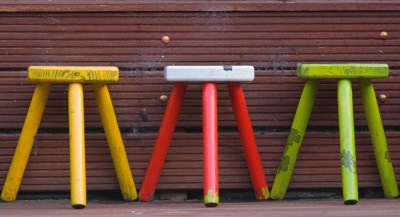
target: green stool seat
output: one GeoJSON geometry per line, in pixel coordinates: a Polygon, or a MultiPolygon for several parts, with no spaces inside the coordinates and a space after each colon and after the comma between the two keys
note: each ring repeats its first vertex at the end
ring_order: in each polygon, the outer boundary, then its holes
{"type": "Polygon", "coordinates": [[[296,161],[298,152],[301,145],[317,94],[320,79],[338,79],[338,103],[339,125],[342,177],[343,199],[345,204],[354,204],[358,202],[358,191],[356,161],[354,130],[353,105],[351,79],[358,79],[363,105],[367,120],[378,169],[384,193],[386,197],[397,197],[399,193],[388,149],[387,144],[374,89],[370,79],[380,78],[384,78],[388,77],[388,65],[384,64],[298,64],[297,69],[297,76],[301,78],[308,79],[304,87],[296,112],[286,144],[285,150],[273,184],[270,196],[273,199],[284,199],[296,161]]]}
{"type": "Polygon", "coordinates": [[[297,71],[297,76],[301,78],[308,79],[332,79],[357,78],[367,78],[371,79],[380,78],[384,78],[388,77],[388,65],[384,64],[298,64],[297,71]]]}

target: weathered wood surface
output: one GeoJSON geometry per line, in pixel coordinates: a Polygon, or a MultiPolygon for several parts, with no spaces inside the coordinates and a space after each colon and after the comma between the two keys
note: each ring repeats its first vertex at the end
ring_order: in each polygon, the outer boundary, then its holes
{"type": "MultiPolygon", "coordinates": [[[[290,200],[275,202],[271,201],[259,202],[223,202],[216,208],[210,209],[204,208],[200,202],[174,203],[168,202],[146,203],[125,203],[117,201],[90,201],[87,208],[79,211],[79,216],[85,217],[88,216],[109,217],[132,216],[197,216],[201,217],[218,216],[228,216],[236,217],[249,216],[262,217],[268,215],[284,217],[290,217],[294,216],[303,217],[317,217],[321,216],[340,217],[374,217],[378,216],[397,217],[400,210],[398,204],[398,200],[378,199],[362,199],[356,206],[347,206],[343,205],[342,201],[337,199],[331,200],[322,200],[290,200]]],[[[68,200],[23,200],[12,203],[2,204],[2,214],[12,217],[21,216],[31,216],[36,217],[47,216],[66,217],[71,216],[71,211],[68,200]]]]}
{"type": "MultiPolygon", "coordinates": [[[[134,71],[120,71],[120,81],[109,85],[110,92],[120,126],[129,130],[144,128],[158,128],[166,105],[158,100],[161,95],[169,95],[173,83],[164,81],[163,71],[149,71],[138,70],[134,71]],[[140,116],[142,108],[146,109],[147,117],[146,121],[140,116]]],[[[242,84],[249,108],[250,115],[254,127],[264,128],[266,130],[278,127],[289,128],[305,81],[296,77],[296,69],[283,71],[257,70],[254,82],[242,84]]],[[[0,75],[0,112],[0,128],[7,129],[18,129],[22,126],[35,85],[27,80],[25,71],[2,71],[0,75]]],[[[310,122],[310,127],[332,127],[337,128],[337,82],[323,80],[320,86],[316,102],[310,122]]],[[[380,108],[384,125],[388,127],[397,127],[400,119],[400,96],[397,84],[400,80],[396,70],[392,70],[388,79],[379,79],[374,81],[377,95],[384,94],[388,97],[386,103],[380,103],[380,108]]],[[[41,125],[41,129],[58,129],[67,127],[67,85],[53,85],[41,125]]],[[[190,84],[188,89],[178,123],[178,128],[202,128],[201,113],[201,84],[190,84]]],[[[219,123],[220,127],[235,127],[234,117],[225,84],[221,83],[218,87],[219,123]]],[[[85,119],[87,127],[102,128],[94,98],[91,85],[84,85],[85,92],[85,119]]],[[[353,82],[354,96],[355,124],[360,127],[367,125],[363,110],[357,82],[353,82]]]]}
{"type": "MultiPolygon", "coordinates": [[[[168,96],[173,84],[163,80],[163,67],[169,65],[255,65],[255,81],[243,85],[269,185],[271,185],[282,153],[290,125],[305,81],[296,77],[296,63],[307,63],[384,63],[390,66],[389,79],[374,80],[377,95],[385,94],[388,101],[379,104],[396,173],[400,175],[400,136],[399,132],[400,114],[399,70],[400,66],[400,8],[398,1],[370,1],[370,5],[362,1],[342,1],[338,3],[314,4],[307,1],[296,1],[292,4],[273,1],[252,1],[229,3],[219,0],[217,5],[225,4],[232,10],[218,10],[211,4],[189,3],[185,6],[173,1],[163,12],[157,12],[163,5],[148,1],[136,5],[122,4],[129,1],[81,1],[72,6],[65,1],[61,0],[51,5],[41,5],[44,1],[29,2],[1,1],[0,11],[21,11],[17,13],[1,12],[0,20],[0,187],[4,181],[35,85],[27,79],[27,67],[31,65],[114,65],[120,68],[120,81],[109,85],[109,89],[126,146],[136,183],[140,186],[165,106],[158,98],[162,95],[168,96]],[[125,12],[101,12],[100,6],[94,7],[99,13],[83,12],[91,10],[87,4],[98,4],[105,3],[104,10],[125,12]],[[161,43],[161,38],[167,34],[171,40],[167,45],[161,43]],[[381,31],[386,31],[389,35],[385,41],[380,38],[381,31]],[[199,9],[189,12],[184,12],[195,7],[199,9]],[[36,10],[50,12],[32,13],[36,10]],[[255,11],[256,5],[260,5],[260,10],[255,11]],[[71,13],[67,11],[83,11],[78,13],[71,13]],[[362,11],[367,8],[376,11],[362,11]],[[205,10],[206,6],[215,10],[205,10]],[[302,10],[310,6],[309,11],[302,10]]],[[[340,188],[339,136],[337,132],[337,85],[335,81],[322,81],[313,112],[290,187],[295,188],[340,188]]],[[[67,85],[58,84],[53,86],[27,170],[21,189],[26,191],[69,190],[67,85]]],[[[202,189],[201,96],[201,84],[191,84],[188,90],[168,157],[159,184],[159,189],[202,189]]],[[[220,137],[220,172],[221,188],[251,188],[225,84],[219,83],[218,94],[220,137]]],[[[93,94],[91,85],[85,85],[85,123],[87,135],[88,190],[119,189],[107,148],[93,94]]],[[[378,187],[380,186],[357,83],[353,82],[356,134],[356,143],[360,187],[378,187]]]]}
{"type": "Polygon", "coordinates": [[[81,12],[85,12],[90,11],[94,12],[103,11],[152,11],[186,11],[190,12],[195,11],[314,11],[318,10],[321,11],[344,10],[348,11],[369,10],[375,11],[382,10],[400,10],[400,3],[395,0],[337,0],[333,1],[325,0],[293,0],[289,1],[285,0],[223,0],[205,1],[201,0],[193,1],[165,0],[154,0],[150,1],[142,0],[86,0],[82,1],[62,0],[55,0],[51,1],[43,0],[37,0],[33,1],[27,0],[3,0],[0,5],[0,11],[27,12],[33,11],[37,12],[52,11],[58,11],[62,12],[66,11],[81,12]]]}
{"type": "MultiPolygon", "coordinates": [[[[295,188],[332,188],[341,186],[339,139],[338,132],[322,132],[314,131],[306,133],[293,175],[290,187],[295,188]]],[[[55,133],[51,134],[38,134],[32,152],[20,190],[32,190],[36,191],[49,190],[65,190],[69,188],[68,137],[66,133],[55,133]]],[[[174,135],[164,168],[161,174],[158,189],[201,189],[203,180],[202,176],[203,170],[201,133],[181,133],[174,135]]],[[[105,190],[118,189],[117,181],[104,135],[91,133],[86,137],[87,185],[87,190],[105,190]]],[[[247,171],[244,157],[237,133],[221,133],[219,140],[220,188],[251,188],[250,178],[247,171]]],[[[128,132],[123,137],[135,182],[140,187],[150,155],[155,137],[155,133],[136,133],[128,132]]],[[[261,157],[269,185],[272,184],[284,147],[287,132],[266,132],[256,134],[261,157]]],[[[380,183],[372,148],[368,132],[356,133],[357,162],[360,187],[380,187],[380,183]]],[[[5,177],[18,136],[17,134],[2,134],[0,141],[1,152],[0,161],[0,183],[4,182],[5,177]]],[[[400,148],[396,144],[400,138],[400,133],[396,132],[387,133],[389,147],[396,174],[400,174],[400,148]]]]}

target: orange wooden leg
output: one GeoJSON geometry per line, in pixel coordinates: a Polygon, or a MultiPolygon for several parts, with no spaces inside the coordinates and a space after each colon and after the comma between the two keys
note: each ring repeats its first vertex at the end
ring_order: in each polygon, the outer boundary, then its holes
{"type": "Polygon", "coordinates": [[[173,88],[164,114],[155,145],[148,167],[143,181],[141,187],[139,195],[139,199],[142,201],[151,201],[156,188],[163,164],[165,160],[166,156],[170,143],[176,124],[180,110],[183,101],[187,86],[187,83],[176,83],[173,88]]]}
{"type": "Polygon", "coordinates": [[[246,103],[243,91],[240,83],[232,82],[228,84],[228,88],[230,97],[238,128],[240,135],[241,142],[243,146],[244,152],[246,159],[248,168],[252,182],[255,194],[257,199],[261,200],[265,200],[269,198],[269,193],[267,185],[264,170],[261,161],[255,138],[246,103]]]}
{"type": "Polygon", "coordinates": [[[204,171],[204,204],[211,207],[217,206],[219,202],[218,183],[218,142],[217,109],[217,93],[216,84],[212,82],[207,82],[203,84],[203,131],[204,171]]]}

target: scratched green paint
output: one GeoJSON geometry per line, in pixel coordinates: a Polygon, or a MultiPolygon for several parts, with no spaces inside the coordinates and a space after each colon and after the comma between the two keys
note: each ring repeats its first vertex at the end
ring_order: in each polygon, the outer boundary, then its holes
{"type": "Polygon", "coordinates": [[[382,123],[378,106],[374,89],[372,84],[369,79],[359,79],[359,83],[364,109],[366,116],[368,124],[369,129],[378,169],[385,196],[388,197],[395,197],[399,196],[398,188],[392,164],[390,159],[390,155],[388,150],[387,143],[382,123]]]}
{"type": "Polygon", "coordinates": [[[351,81],[347,79],[341,79],[338,83],[338,103],[339,123],[340,145],[341,154],[342,174],[342,179],[343,197],[344,203],[349,204],[353,204],[358,202],[358,191],[356,162],[355,145],[354,126],[353,107],[352,88],[351,81]]]}
{"type": "MultiPolygon", "coordinates": [[[[388,76],[388,66],[385,64],[298,64],[297,76],[302,78],[311,79],[323,79],[328,78],[339,79],[338,90],[339,122],[342,175],[343,196],[345,204],[353,204],[358,202],[357,170],[356,163],[353,109],[352,90],[350,78],[359,78],[359,84],[364,107],[368,123],[375,154],[384,191],[386,197],[397,197],[399,194],[390,157],[377,103],[375,93],[370,78],[384,78],[388,76]]],[[[296,160],[298,151],[302,141],[314,101],[317,88],[319,83],[316,83],[315,91],[308,91],[304,88],[295,116],[277,174],[272,187],[271,194],[271,199],[283,199],[285,195],[296,160]]],[[[318,80],[309,80],[307,84],[312,81],[318,82],[318,80]]]]}
{"type": "Polygon", "coordinates": [[[297,76],[302,78],[309,79],[330,79],[353,78],[384,78],[388,77],[388,64],[297,64],[297,76]]]}
{"type": "Polygon", "coordinates": [[[207,205],[215,206],[219,204],[219,197],[218,192],[214,192],[214,191],[210,189],[207,191],[207,195],[204,195],[204,203],[207,207],[207,205]]]}
{"type": "Polygon", "coordinates": [[[270,196],[273,199],[282,199],[285,197],[286,193],[296,161],[298,152],[302,142],[307,126],[312,110],[316,97],[319,85],[319,80],[309,80],[304,86],[296,112],[288,138],[286,143],[286,147],[281,160],[280,165],[275,177],[270,196]]]}
{"type": "Polygon", "coordinates": [[[346,150],[343,150],[342,154],[341,152],[341,165],[349,170],[350,172],[355,173],[356,173],[356,164],[355,159],[352,154],[351,151],[346,150]]]}
{"type": "Polygon", "coordinates": [[[267,186],[266,186],[261,189],[262,191],[262,196],[257,197],[256,199],[259,200],[265,200],[269,198],[269,191],[267,186]]]}

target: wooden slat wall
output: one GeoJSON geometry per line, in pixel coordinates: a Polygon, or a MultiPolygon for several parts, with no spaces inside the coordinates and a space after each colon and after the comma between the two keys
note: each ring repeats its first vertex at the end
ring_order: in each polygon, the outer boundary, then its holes
{"type": "MultiPolygon", "coordinates": [[[[396,174],[400,173],[400,93],[397,86],[400,82],[400,10],[394,10],[399,4],[395,1],[369,1],[381,5],[372,11],[366,11],[360,5],[367,6],[356,1],[342,1],[329,11],[329,5],[321,1],[313,8],[306,9],[310,2],[296,0],[297,7],[291,8],[279,1],[267,1],[263,4],[257,1],[225,3],[225,7],[236,8],[224,11],[203,9],[213,5],[199,1],[195,4],[189,3],[181,10],[178,2],[168,1],[171,5],[164,11],[160,11],[156,1],[147,1],[147,11],[138,4],[119,4],[112,1],[96,1],[71,4],[64,0],[54,5],[31,5],[22,1],[18,4],[8,1],[0,2],[0,11],[17,11],[0,13],[0,187],[4,181],[35,85],[26,79],[26,68],[30,65],[115,65],[121,69],[120,82],[109,85],[113,101],[136,183],[140,187],[165,107],[158,99],[162,95],[168,95],[173,85],[164,81],[162,69],[167,65],[232,65],[247,64],[256,66],[256,80],[243,85],[269,185],[272,183],[304,82],[295,76],[295,67],[298,62],[367,62],[386,63],[390,65],[390,78],[374,81],[377,94],[387,94],[387,103],[380,103],[382,118],[387,131],[388,141],[396,174]],[[110,12],[89,13],[89,5],[108,4],[110,12]],[[360,11],[335,11],[343,7],[352,8],[358,4],[360,11]],[[167,34],[172,40],[168,45],[162,44],[160,38],[167,34]],[[381,31],[388,31],[388,40],[382,40],[378,37],[381,31]],[[147,113],[147,120],[143,120],[139,113],[145,109],[147,113]],[[112,10],[118,6],[127,10],[112,10]],[[249,8],[256,8],[257,4],[261,5],[259,10],[249,8]],[[197,10],[188,11],[189,6],[197,10]],[[78,6],[83,6],[75,10],[70,9],[78,6]],[[53,7],[44,11],[45,6],[53,7]]],[[[290,187],[295,188],[336,188],[341,187],[337,117],[336,81],[322,81],[318,97],[290,187]]],[[[54,85],[45,112],[21,188],[25,191],[69,190],[67,93],[67,85],[54,85]]],[[[158,189],[202,189],[201,84],[193,84],[189,87],[158,189]]],[[[220,188],[251,188],[225,85],[221,83],[218,87],[218,100],[220,135],[220,188]]],[[[85,116],[87,135],[87,168],[88,190],[103,190],[118,189],[117,183],[90,85],[85,85],[85,116]]],[[[354,103],[359,181],[360,187],[379,187],[380,185],[357,85],[354,81],[354,103]]]]}
{"type": "Polygon", "coordinates": [[[186,11],[190,12],[195,11],[335,11],[354,11],[365,10],[372,11],[387,10],[391,11],[400,9],[400,3],[395,0],[301,0],[215,0],[211,1],[199,0],[190,1],[172,0],[54,0],[50,1],[46,0],[37,0],[33,1],[29,0],[2,0],[0,7],[0,11],[17,12],[45,12],[50,11],[67,12],[78,12],[119,11],[117,12],[126,11],[186,11]]]}

